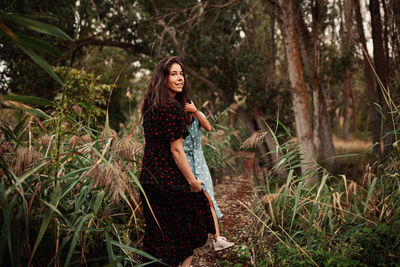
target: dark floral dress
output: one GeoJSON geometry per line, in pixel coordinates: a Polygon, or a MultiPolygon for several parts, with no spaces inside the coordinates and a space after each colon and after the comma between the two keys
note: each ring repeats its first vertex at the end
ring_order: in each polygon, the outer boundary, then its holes
{"type": "Polygon", "coordinates": [[[172,266],[176,266],[186,258],[192,255],[195,248],[203,246],[208,238],[208,233],[216,233],[208,201],[203,192],[195,193],[190,192],[189,184],[178,168],[173,158],[170,147],[170,142],[188,135],[184,120],[184,110],[178,102],[172,101],[165,106],[152,113],[148,112],[144,114],[143,124],[146,143],[140,177],[141,183],[145,192],[145,197],[142,193],[142,200],[146,225],[143,245],[146,252],[172,266]],[[149,207],[147,201],[150,203],[151,209],[149,207]]]}

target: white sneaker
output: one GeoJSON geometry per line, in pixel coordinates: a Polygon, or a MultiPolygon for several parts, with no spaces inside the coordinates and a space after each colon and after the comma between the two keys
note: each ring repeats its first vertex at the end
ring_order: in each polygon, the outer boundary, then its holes
{"type": "Polygon", "coordinates": [[[220,236],[215,240],[213,240],[213,243],[214,251],[218,251],[222,250],[227,249],[235,245],[233,242],[228,242],[225,237],[220,236]]]}

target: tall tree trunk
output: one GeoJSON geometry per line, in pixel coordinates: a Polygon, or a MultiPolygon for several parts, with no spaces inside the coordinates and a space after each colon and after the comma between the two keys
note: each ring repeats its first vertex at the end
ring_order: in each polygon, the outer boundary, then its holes
{"type": "Polygon", "coordinates": [[[315,2],[312,8],[312,19],[313,17],[312,26],[312,40],[313,44],[312,63],[312,80],[313,102],[313,137],[313,141],[316,152],[318,157],[321,146],[322,140],[320,139],[321,135],[321,111],[320,94],[320,57],[320,14],[319,1],[315,1],[315,2]]]}
{"type": "MultiPolygon", "coordinates": [[[[363,52],[364,61],[363,62],[363,69],[365,78],[365,82],[367,87],[367,93],[369,97],[369,111],[370,125],[372,137],[373,144],[380,144],[380,121],[377,113],[374,107],[373,102],[379,103],[376,90],[376,84],[371,67],[368,62],[369,58],[366,41],[363,25],[363,21],[361,13],[360,0],[354,0],[354,8],[357,28],[360,42],[364,51],[363,52]]],[[[379,154],[380,149],[380,145],[374,145],[373,148],[373,153],[379,154]]]]}
{"type": "Polygon", "coordinates": [[[315,1],[315,2],[312,8],[312,39],[310,38],[310,34],[305,24],[303,12],[300,3],[296,1],[293,11],[296,15],[296,19],[299,36],[298,35],[302,54],[303,62],[305,66],[305,72],[312,82],[311,85],[313,96],[313,142],[317,158],[320,150],[322,153],[322,157],[329,170],[333,170],[335,163],[335,158],[336,154],[333,143],[329,116],[326,101],[326,95],[321,86],[320,81],[320,74],[319,70],[320,66],[320,46],[321,22],[320,5],[325,5],[325,0],[320,1],[315,1]]]}
{"type": "MultiPolygon", "coordinates": [[[[316,158],[313,143],[313,135],[310,117],[308,110],[308,100],[307,96],[299,45],[296,29],[295,18],[293,12],[292,0],[279,0],[279,4],[281,8],[281,16],[282,25],[281,27],[288,66],[288,71],[291,88],[291,95],[295,119],[297,136],[300,149],[304,155],[301,168],[303,173],[309,171],[315,167],[316,158]]],[[[318,181],[316,176],[308,176],[305,182],[308,184],[314,184],[318,181]]]]}
{"type": "Polygon", "coordinates": [[[321,120],[320,123],[320,129],[321,129],[319,133],[322,146],[321,145],[322,151],[322,155],[328,171],[333,171],[335,167],[336,161],[335,157],[336,153],[332,139],[332,131],[330,122],[331,122],[328,112],[326,101],[325,91],[320,87],[319,93],[318,95],[321,114],[320,115],[321,120]]]}
{"type": "Polygon", "coordinates": [[[353,131],[356,132],[357,130],[357,112],[356,103],[355,94],[353,88],[353,86],[350,87],[350,92],[352,103],[352,110],[353,126],[353,131]]]}
{"type": "Polygon", "coordinates": [[[349,98],[351,83],[351,74],[350,69],[346,68],[345,73],[344,93],[343,96],[344,101],[343,112],[344,121],[343,122],[343,140],[347,141],[349,136],[350,128],[350,109],[349,98]]]}
{"type": "MultiPolygon", "coordinates": [[[[343,42],[343,54],[348,60],[348,62],[351,62],[351,52],[353,33],[353,0],[345,0],[344,12],[345,22],[345,34],[343,42]]],[[[351,117],[349,100],[352,84],[351,86],[352,80],[352,75],[350,67],[350,64],[346,64],[345,71],[344,96],[344,105],[343,110],[344,114],[343,137],[344,140],[348,140],[350,129],[351,117]]]]}
{"type": "MultiPolygon", "coordinates": [[[[388,82],[388,64],[386,58],[383,41],[382,32],[382,24],[380,12],[380,6],[378,0],[370,0],[370,4],[369,6],[371,17],[372,34],[374,51],[374,58],[375,68],[378,76],[384,87],[387,88],[388,82]]],[[[391,124],[392,122],[390,120],[384,124],[382,136],[384,147],[384,155],[391,151],[393,139],[393,135],[388,135],[386,134],[394,129],[391,124]]],[[[385,100],[384,91],[383,93],[384,88],[380,88],[378,85],[377,90],[379,101],[379,103],[381,106],[383,114],[386,117],[390,116],[389,111],[388,105],[385,100]]]]}

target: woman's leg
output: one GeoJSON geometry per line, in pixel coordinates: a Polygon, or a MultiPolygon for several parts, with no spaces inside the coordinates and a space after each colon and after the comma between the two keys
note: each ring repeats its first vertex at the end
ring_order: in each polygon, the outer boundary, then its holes
{"type": "Polygon", "coordinates": [[[204,192],[209,202],[210,207],[214,222],[214,224],[216,232],[214,235],[214,240],[215,240],[220,236],[220,232],[219,227],[218,220],[214,206],[211,198],[206,190],[204,190],[204,192]]]}
{"type": "Polygon", "coordinates": [[[183,262],[181,266],[184,267],[190,267],[190,265],[193,259],[194,255],[187,257],[183,262]]]}
{"type": "Polygon", "coordinates": [[[213,218],[216,232],[214,236],[213,247],[214,247],[214,251],[218,251],[226,249],[231,247],[235,245],[233,244],[235,243],[227,241],[225,237],[221,237],[220,235],[220,231],[217,217],[214,205],[211,198],[206,190],[204,190],[205,195],[207,198],[209,202],[210,208],[213,218]]]}

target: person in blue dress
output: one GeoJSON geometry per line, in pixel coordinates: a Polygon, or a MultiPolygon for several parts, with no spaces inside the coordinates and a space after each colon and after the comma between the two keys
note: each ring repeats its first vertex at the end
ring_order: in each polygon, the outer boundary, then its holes
{"type": "Polygon", "coordinates": [[[220,235],[218,220],[223,216],[215,200],[214,195],[212,179],[202,150],[201,141],[201,128],[203,128],[207,131],[211,131],[211,125],[204,114],[197,109],[193,101],[189,99],[185,106],[186,123],[188,128],[189,134],[183,141],[183,147],[187,157],[188,161],[193,173],[198,180],[202,181],[205,189],[205,194],[209,201],[211,212],[213,216],[216,233],[214,235],[213,246],[215,252],[235,246],[233,242],[228,242],[225,237],[220,235]]]}

